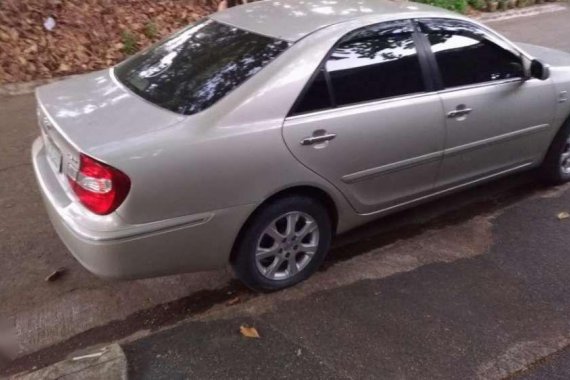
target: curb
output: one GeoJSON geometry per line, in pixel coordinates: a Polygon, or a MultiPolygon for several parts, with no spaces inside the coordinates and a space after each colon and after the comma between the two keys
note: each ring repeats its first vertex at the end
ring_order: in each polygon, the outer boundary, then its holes
{"type": "Polygon", "coordinates": [[[11,83],[0,85],[0,96],[13,96],[29,94],[33,93],[37,87],[63,80],[80,76],[81,74],[71,75],[45,79],[41,79],[33,81],[27,82],[11,83]]]}
{"type": "Polygon", "coordinates": [[[509,11],[500,12],[486,13],[474,18],[481,22],[494,22],[518,18],[533,16],[548,13],[566,10],[568,7],[559,3],[553,3],[551,4],[537,5],[525,8],[508,10],[509,11]]]}
{"type": "Polygon", "coordinates": [[[121,347],[117,344],[113,344],[90,352],[78,354],[70,358],[33,372],[15,375],[9,378],[11,380],[53,380],[65,378],[71,379],[92,380],[98,379],[113,380],[127,380],[127,364],[126,357],[121,347]]]}

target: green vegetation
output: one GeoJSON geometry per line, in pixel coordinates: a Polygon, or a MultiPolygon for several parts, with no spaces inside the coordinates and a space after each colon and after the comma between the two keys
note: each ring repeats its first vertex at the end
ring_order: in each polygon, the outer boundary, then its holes
{"type": "Polygon", "coordinates": [[[480,11],[483,10],[485,10],[487,7],[486,1],[484,0],[468,0],[468,4],[473,8],[480,11]]]}
{"type": "Polygon", "coordinates": [[[123,31],[121,35],[121,36],[123,47],[122,49],[125,54],[130,55],[136,53],[138,49],[138,45],[134,34],[128,31],[123,31]]]}
{"type": "Polygon", "coordinates": [[[467,9],[468,1],[466,0],[414,0],[417,2],[435,6],[454,11],[461,13],[465,13],[467,9]]]}
{"type": "Polygon", "coordinates": [[[158,29],[155,23],[151,21],[146,24],[145,24],[143,32],[146,37],[152,40],[153,39],[157,37],[159,33],[158,34],[158,29]]]}

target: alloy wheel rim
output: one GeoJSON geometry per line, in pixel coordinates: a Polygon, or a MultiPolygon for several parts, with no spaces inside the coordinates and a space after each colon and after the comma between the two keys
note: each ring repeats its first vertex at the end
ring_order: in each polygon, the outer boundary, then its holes
{"type": "Polygon", "coordinates": [[[320,234],[316,220],[308,214],[296,211],[284,214],[272,221],[265,229],[259,239],[256,249],[256,265],[261,274],[266,278],[272,280],[286,280],[296,275],[307,267],[317,252],[320,234]]]}
{"type": "Polygon", "coordinates": [[[566,142],[562,153],[560,159],[560,165],[561,169],[564,174],[570,174],[570,137],[569,137],[566,142]]]}

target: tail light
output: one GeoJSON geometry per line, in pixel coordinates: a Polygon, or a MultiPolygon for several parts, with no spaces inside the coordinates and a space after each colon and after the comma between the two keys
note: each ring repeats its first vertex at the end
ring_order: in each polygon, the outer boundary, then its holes
{"type": "Polygon", "coordinates": [[[97,161],[81,153],[79,167],[77,171],[74,175],[68,175],[69,182],[73,191],[78,197],[81,203],[92,212],[101,215],[108,215],[117,209],[125,199],[130,189],[130,179],[122,172],[110,166],[97,161]]]}

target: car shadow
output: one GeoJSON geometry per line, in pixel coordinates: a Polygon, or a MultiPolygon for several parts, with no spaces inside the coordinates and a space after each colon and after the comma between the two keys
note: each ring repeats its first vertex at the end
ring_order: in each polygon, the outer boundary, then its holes
{"type": "Polygon", "coordinates": [[[480,215],[490,214],[546,189],[550,188],[541,182],[536,171],[527,171],[489,182],[436,199],[384,217],[341,235],[337,236],[332,245],[331,250],[321,270],[326,270],[334,265],[370,251],[390,245],[397,241],[411,238],[431,229],[437,229],[463,222],[480,215]]]}

